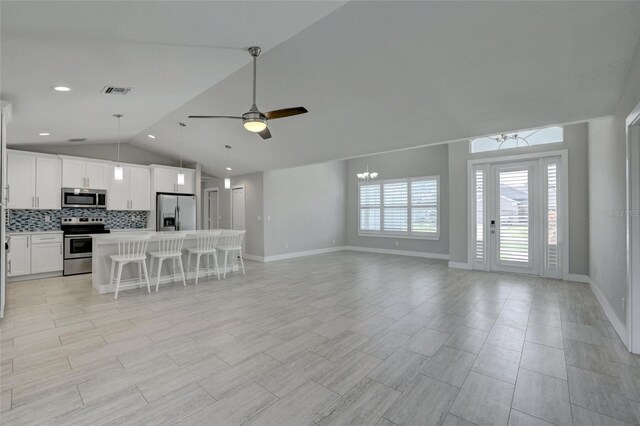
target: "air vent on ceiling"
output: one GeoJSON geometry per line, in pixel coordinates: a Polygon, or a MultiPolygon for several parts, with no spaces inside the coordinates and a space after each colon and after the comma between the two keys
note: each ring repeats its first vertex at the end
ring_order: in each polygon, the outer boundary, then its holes
{"type": "Polygon", "coordinates": [[[68,139],[68,142],[76,143],[83,142],[87,140],[87,138],[70,138],[72,139],[68,139]]]}
{"type": "Polygon", "coordinates": [[[120,95],[125,95],[129,93],[134,88],[130,87],[125,87],[111,86],[107,85],[109,86],[104,86],[104,87],[101,92],[101,93],[105,94],[120,95]]]}

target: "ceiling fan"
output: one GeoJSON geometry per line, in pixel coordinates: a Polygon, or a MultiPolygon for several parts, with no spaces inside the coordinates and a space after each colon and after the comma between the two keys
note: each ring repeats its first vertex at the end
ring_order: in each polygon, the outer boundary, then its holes
{"type": "Polygon", "coordinates": [[[303,107],[295,107],[276,110],[262,113],[256,106],[256,76],[257,58],[261,52],[260,47],[254,46],[248,49],[249,54],[253,57],[253,102],[249,111],[240,116],[188,116],[188,118],[204,118],[208,119],[213,118],[241,119],[245,129],[251,132],[258,133],[263,139],[267,139],[271,138],[271,134],[267,126],[267,121],[275,119],[289,117],[309,112],[303,107]]]}

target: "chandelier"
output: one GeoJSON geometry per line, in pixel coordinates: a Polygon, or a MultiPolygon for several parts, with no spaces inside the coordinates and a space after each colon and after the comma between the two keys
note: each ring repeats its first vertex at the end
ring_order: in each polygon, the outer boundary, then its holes
{"type": "Polygon", "coordinates": [[[361,173],[357,173],[357,176],[358,180],[367,182],[373,180],[377,179],[379,173],[375,172],[369,172],[368,166],[367,164],[366,171],[361,173]]]}

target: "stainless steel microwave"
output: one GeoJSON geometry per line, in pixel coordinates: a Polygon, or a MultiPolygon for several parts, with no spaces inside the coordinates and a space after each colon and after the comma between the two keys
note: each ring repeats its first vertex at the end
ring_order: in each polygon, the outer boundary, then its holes
{"type": "Polygon", "coordinates": [[[91,208],[106,209],[107,205],[107,191],[103,190],[80,188],[62,188],[62,208],[91,208]]]}

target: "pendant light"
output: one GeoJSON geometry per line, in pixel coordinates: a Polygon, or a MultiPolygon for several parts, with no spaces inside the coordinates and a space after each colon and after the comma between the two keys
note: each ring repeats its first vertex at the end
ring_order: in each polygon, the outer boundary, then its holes
{"type": "Polygon", "coordinates": [[[180,129],[180,148],[179,146],[180,152],[180,170],[177,176],[177,184],[180,185],[184,185],[185,183],[185,174],[183,173],[182,166],[182,155],[183,133],[183,129],[187,125],[179,121],[180,129]]]}
{"type": "Polygon", "coordinates": [[[114,181],[123,181],[124,177],[124,173],[119,161],[120,157],[120,133],[121,129],[120,124],[120,120],[123,115],[121,114],[114,114],[113,116],[117,118],[118,122],[117,146],[117,163],[114,169],[114,181]]]}
{"type": "Polygon", "coordinates": [[[224,187],[225,189],[229,189],[231,188],[231,184],[230,179],[228,176],[231,169],[229,161],[229,154],[232,147],[229,145],[225,145],[226,150],[227,148],[227,153],[226,164],[227,164],[226,168],[226,172],[224,182],[224,187]]]}

